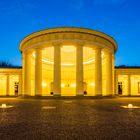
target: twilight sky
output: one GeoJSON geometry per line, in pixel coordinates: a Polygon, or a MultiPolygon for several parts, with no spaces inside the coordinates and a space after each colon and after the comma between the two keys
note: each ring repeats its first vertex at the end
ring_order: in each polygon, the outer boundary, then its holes
{"type": "Polygon", "coordinates": [[[113,37],[117,41],[118,45],[118,49],[116,55],[116,60],[115,65],[123,65],[121,64],[129,65],[140,65],[140,0],[0,0],[0,60],[4,60],[9,62],[15,65],[21,65],[21,54],[19,50],[19,44],[22,39],[29,34],[41,30],[48,28],[70,26],[91,28],[92,29],[101,31],[106,33],[113,37]]]}

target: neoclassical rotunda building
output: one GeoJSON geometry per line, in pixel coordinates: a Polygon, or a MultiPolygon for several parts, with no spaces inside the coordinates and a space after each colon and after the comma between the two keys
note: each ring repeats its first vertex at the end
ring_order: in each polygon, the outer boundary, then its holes
{"type": "Polygon", "coordinates": [[[114,67],[114,56],[117,49],[117,45],[114,39],[108,35],[104,33],[97,31],[89,29],[83,28],[72,28],[59,28],[47,29],[42,31],[36,32],[26,37],[21,41],[20,46],[20,50],[22,54],[22,67],[8,68],[0,68],[0,83],[4,85],[0,90],[0,94],[10,96],[14,95],[31,96],[100,96],[123,95],[139,95],[140,91],[140,67],[125,67],[127,66],[114,67]]]}
{"type": "Polygon", "coordinates": [[[114,93],[113,88],[114,58],[114,54],[117,48],[116,42],[112,38],[107,35],[103,33],[87,29],[79,28],[58,28],[54,29],[50,29],[34,33],[30,35],[23,39],[20,45],[20,49],[22,53],[23,59],[23,77],[24,85],[23,83],[24,91],[24,95],[53,96],[84,96],[82,95],[90,96],[111,95],[114,93]]]}

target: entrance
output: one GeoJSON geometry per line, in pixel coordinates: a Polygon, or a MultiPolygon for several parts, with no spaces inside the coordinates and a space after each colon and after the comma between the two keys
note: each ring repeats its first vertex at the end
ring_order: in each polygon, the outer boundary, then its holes
{"type": "Polygon", "coordinates": [[[118,82],[118,94],[121,95],[122,95],[123,90],[122,89],[122,82],[118,82]]]}
{"type": "Polygon", "coordinates": [[[16,97],[18,94],[19,82],[15,82],[14,88],[16,89],[14,90],[15,92],[16,97]]]}

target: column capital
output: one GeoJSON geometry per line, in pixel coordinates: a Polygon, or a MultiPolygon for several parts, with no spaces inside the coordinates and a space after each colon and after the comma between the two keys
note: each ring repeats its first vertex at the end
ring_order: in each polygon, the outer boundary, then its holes
{"type": "Polygon", "coordinates": [[[102,48],[100,47],[95,47],[94,50],[100,50],[101,52],[102,48]]]}
{"type": "Polygon", "coordinates": [[[108,51],[106,51],[105,54],[107,56],[111,56],[112,57],[113,56],[112,52],[108,51]]]}
{"type": "Polygon", "coordinates": [[[80,43],[76,43],[75,46],[78,47],[82,47],[86,44],[83,42],[78,42],[80,43]]]}
{"type": "Polygon", "coordinates": [[[51,44],[53,45],[51,46],[58,47],[62,47],[62,43],[60,42],[56,42],[51,44]]]}
{"type": "Polygon", "coordinates": [[[39,47],[35,48],[35,51],[42,51],[42,48],[37,48],[39,47]]]}
{"type": "Polygon", "coordinates": [[[26,56],[24,55],[29,55],[33,52],[30,50],[25,50],[23,53],[24,58],[26,56]]]}
{"type": "Polygon", "coordinates": [[[108,51],[106,51],[106,54],[111,54],[112,56],[112,52],[108,51]]]}

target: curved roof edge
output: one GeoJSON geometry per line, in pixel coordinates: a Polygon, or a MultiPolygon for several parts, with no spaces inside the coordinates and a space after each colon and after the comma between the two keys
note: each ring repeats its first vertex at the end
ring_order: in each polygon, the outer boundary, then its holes
{"type": "Polygon", "coordinates": [[[72,31],[74,31],[92,34],[97,34],[99,33],[101,37],[103,37],[107,39],[112,43],[113,43],[115,50],[116,51],[118,47],[117,43],[115,39],[109,35],[103,32],[96,30],[91,29],[91,28],[75,27],[56,27],[54,28],[49,28],[42,30],[40,30],[36,32],[34,32],[26,36],[21,40],[20,45],[20,50],[21,52],[21,47],[24,43],[32,38],[39,36],[42,34],[44,34],[56,32],[72,31]]]}

